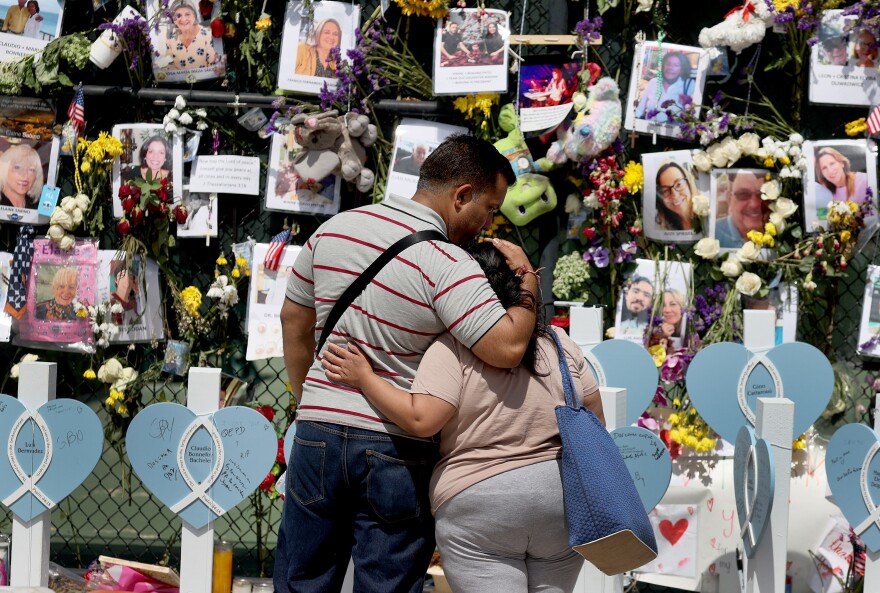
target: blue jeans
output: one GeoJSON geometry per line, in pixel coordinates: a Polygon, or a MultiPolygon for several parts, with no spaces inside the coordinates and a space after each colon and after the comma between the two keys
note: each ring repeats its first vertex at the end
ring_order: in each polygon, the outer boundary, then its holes
{"type": "Polygon", "coordinates": [[[438,457],[438,444],[328,423],[303,422],[298,425],[287,473],[286,493],[278,540],[274,578],[275,593],[326,593],[340,590],[350,557],[355,565],[354,590],[358,593],[421,592],[427,567],[435,547],[434,528],[427,491],[431,474],[438,457]]]}

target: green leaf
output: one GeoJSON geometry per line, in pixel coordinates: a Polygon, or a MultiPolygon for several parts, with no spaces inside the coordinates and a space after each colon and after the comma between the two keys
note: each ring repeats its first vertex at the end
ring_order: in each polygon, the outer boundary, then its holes
{"type": "Polygon", "coordinates": [[[802,238],[803,234],[803,232],[800,226],[796,226],[790,231],[793,238],[798,239],[798,240],[802,238]]]}

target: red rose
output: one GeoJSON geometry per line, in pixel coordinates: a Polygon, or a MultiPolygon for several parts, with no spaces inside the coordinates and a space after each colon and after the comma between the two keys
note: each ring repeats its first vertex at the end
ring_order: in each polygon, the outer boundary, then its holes
{"type": "Polygon", "coordinates": [[[131,187],[127,184],[122,184],[119,190],[119,196],[120,198],[124,198],[130,195],[131,191],[131,187]]]}
{"type": "Polygon", "coordinates": [[[270,473],[266,477],[259,486],[259,489],[263,490],[267,492],[271,492],[273,486],[277,478],[270,473]]]}
{"type": "Polygon", "coordinates": [[[168,215],[168,205],[165,203],[160,203],[157,209],[158,213],[163,217],[167,217],[168,215]]]}
{"type": "Polygon", "coordinates": [[[223,22],[220,18],[214,18],[210,24],[211,31],[214,38],[219,38],[223,36],[225,31],[225,26],[223,22]]]}
{"type": "Polygon", "coordinates": [[[200,0],[199,5],[199,10],[203,19],[207,19],[211,14],[213,10],[213,0],[200,0]]]}
{"type": "Polygon", "coordinates": [[[121,218],[117,223],[116,228],[118,233],[123,236],[128,234],[131,230],[131,226],[129,222],[126,218],[121,218]]]}
{"type": "Polygon", "coordinates": [[[585,228],[583,232],[584,236],[588,239],[592,239],[596,236],[596,231],[592,228],[588,227],[586,228],[585,228]]]}
{"type": "Polygon", "coordinates": [[[125,213],[130,213],[135,206],[137,202],[131,197],[129,196],[122,199],[121,204],[122,202],[122,207],[125,213]]]}
{"type": "Polygon", "coordinates": [[[264,405],[257,407],[257,411],[265,417],[269,422],[273,421],[275,414],[275,410],[271,406],[267,405],[264,405]]]}
{"type": "Polygon", "coordinates": [[[285,463],[284,447],[284,440],[279,438],[278,443],[278,447],[276,457],[276,463],[285,463]]]}
{"type": "Polygon", "coordinates": [[[162,202],[168,202],[169,200],[169,195],[167,189],[163,188],[161,189],[160,189],[155,192],[158,199],[162,202]]]}
{"type": "Polygon", "coordinates": [[[149,200],[146,205],[146,210],[149,212],[158,212],[159,210],[159,206],[158,208],[159,203],[153,200],[149,200]]]}
{"type": "Polygon", "coordinates": [[[139,206],[135,206],[130,213],[132,225],[136,226],[140,224],[143,220],[145,215],[143,210],[139,206]]]}
{"type": "Polygon", "coordinates": [[[136,186],[130,186],[130,194],[134,199],[139,201],[140,199],[142,194],[140,189],[136,186]]]}
{"type": "Polygon", "coordinates": [[[178,224],[182,224],[186,223],[188,217],[188,213],[186,207],[181,205],[179,205],[174,208],[173,213],[176,220],[178,224]]]}

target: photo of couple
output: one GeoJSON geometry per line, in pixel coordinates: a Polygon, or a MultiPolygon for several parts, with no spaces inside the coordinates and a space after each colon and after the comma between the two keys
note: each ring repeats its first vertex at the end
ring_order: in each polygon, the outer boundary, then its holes
{"type": "Polygon", "coordinates": [[[817,42],[811,49],[810,68],[810,101],[816,103],[850,105],[876,105],[880,99],[880,85],[877,80],[880,48],[878,32],[875,28],[855,22],[855,16],[845,16],[842,10],[824,10],[815,38],[817,42]]]}
{"type": "Polygon", "coordinates": [[[649,347],[659,345],[669,350],[681,348],[686,333],[687,317],[687,288],[690,276],[690,265],[681,263],[660,261],[658,266],[651,260],[637,260],[637,268],[628,278],[618,301],[615,328],[615,338],[629,340],[649,347]],[[657,320],[654,327],[649,330],[649,321],[652,314],[657,320]]]}
{"type": "Polygon", "coordinates": [[[440,67],[457,67],[502,64],[506,44],[499,31],[499,19],[487,19],[461,18],[455,14],[450,14],[440,39],[440,67]]]}

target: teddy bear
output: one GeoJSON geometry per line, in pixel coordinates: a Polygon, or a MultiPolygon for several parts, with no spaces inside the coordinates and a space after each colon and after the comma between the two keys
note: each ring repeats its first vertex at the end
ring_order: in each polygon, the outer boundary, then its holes
{"type": "Polygon", "coordinates": [[[378,131],[375,125],[371,124],[369,118],[362,114],[349,113],[342,117],[342,140],[337,150],[337,154],[340,158],[340,171],[344,180],[354,182],[359,191],[364,192],[369,191],[373,186],[375,179],[373,171],[363,166],[367,159],[366,149],[374,144],[378,136],[378,131]]]}
{"type": "Polygon", "coordinates": [[[726,14],[723,21],[709,28],[703,28],[699,35],[699,44],[705,48],[714,48],[720,46],[727,46],[737,53],[763,40],[767,28],[773,25],[773,13],[763,0],[745,0],[744,4],[735,8],[726,14]]]}

